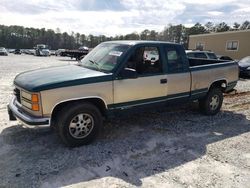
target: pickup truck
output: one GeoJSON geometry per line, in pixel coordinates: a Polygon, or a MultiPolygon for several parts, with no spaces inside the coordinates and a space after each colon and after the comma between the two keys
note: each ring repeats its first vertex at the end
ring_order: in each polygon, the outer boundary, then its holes
{"type": "Polygon", "coordinates": [[[236,86],[238,79],[238,66],[236,62],[228,62],[216,60],[188,59],[186,54],[182,45],[171,43],[155,41],[112,41],[101,43],[96,47],[76,65],[71,65],[39,69],[22,73],[16,76],[14,80],[14,95],[8,106],[8,110],[10,120],[18,120],[27,125],[50,125],[59,135],[62,141],[67,145],[73,147],[87,144],[94,140],[103,125],[103,120],[111,114],[114,116],[119,112],[154,105],[168,104],[168,102],[189,101],[199,101],[199,106],[203,114],[208,115],[214,115],[219,112],[223,101],[223,93],[230,91],[236,86]],[[144,52],[150,53],[150,51],[157,52],[159,58],[152,61],[146,58],[144,52]]]}

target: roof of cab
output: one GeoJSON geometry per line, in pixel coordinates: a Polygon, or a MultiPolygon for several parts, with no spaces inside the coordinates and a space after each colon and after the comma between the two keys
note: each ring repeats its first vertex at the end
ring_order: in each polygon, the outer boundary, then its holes
{"type": "Polygon", "coordinates": [[[162,41],[154,41],[138,40],[119,40],[115,41],[108,41],[103,43],[110,43],[125,44],[130,45],[145,44],[166,44],[177,45],[179,46],[180,44],[168,42],[162,41]]]}

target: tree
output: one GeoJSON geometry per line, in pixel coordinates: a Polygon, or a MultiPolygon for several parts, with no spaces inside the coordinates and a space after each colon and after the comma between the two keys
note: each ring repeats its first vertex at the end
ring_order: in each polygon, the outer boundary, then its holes
{"type": "Polygon", "coordinates": [[[240,28],[241,30],[245,30],[250,29],[250,22],[247,20],[243,22],[240,28]]]}
{"type": "Polygon", "coordinates": [[[154,41],[157,40],[157,36],[158,34],[155,30],[151,30],[148,37],[150,37],[147,39],[152,40],[154,41]]]}
{"type": "Polygon", "coordinates": [[[184,47],[187,47],[189,35],[201,34],[215,32],[220,32],[232,30],[241,30],[250,29],[250,21],[246,21],[241,24],[235,22],[232,28],[224,22],[220,23],[216,25],[212,22],[208,22],[204,25],[197,23],[189,28],[181,24],[177,25],[168,24],[163,31],[159,32],[152,30],[145,29],[139,34],[135,32],[124,35],[119,35],[108,37],[104,35],[95,36],[91,34],[87,36],[84,34],[71,32],[70,36],[66,31],[62,33],[58,27],[56,30],[42,28],[42,29],[31,28],[27,28],[20,26],[8,26],[0,25],[0,45],[9,48],[32,48],[38,44],[45,44],[49,45],[52,49],[56,49],[63,48],[72,49],[77,48],[82,45],[92,48],[100,43],[105,41],[116,40],[157,40],[173,42],[179,43],[184,45],[184,47]]]}
{"type": "Polygon", "coordinates": [[[81,42],[80,37],[81,37],[80,33],[76,33],[75,38],[75,40],[77,48],[79,48],[81,44],[81,42]]]}
{"type": "Polygon", "coordinates": [[[213,23],[212,22],[208,22],[205,24],[205,28],[208,33],[215,32],[215,27],[213,23]]]}
{"type": "Polygon", "coordinates": [[[147,29],[145,29],[145,30],[141,32],[140,37],[141,40],[148,40],[148,35],[149,37],[150,31],[147,29]]]}
{"type": "Polygon", "coordinates": [[[216,32],[225,32],[230,30],[230,26],[228,26],[225,22],[221,22],[223,23],[219,23],[218,26],[217,24],[215,30],[216,28],[216,32]]]}
{"type": "Polygon", "coordinates": [[[140,38],[140,36],[136,33],[135,32],[130,34],[125,35],[123,39],[128,40],[139,40],[140,38]]]}
{"type": "Polygon", "coordinates": [[[240,26],[240,24],[236,22],[234,22],[233,29],[235,30],[239,30],[240,26]]]}
{"type": "Polygon", "coordinates": [[[107,41],[107,37],[104,35],[100,35],[99,38],[99,43],[107,41]]]}
{"type": "Polygon", "coordinates": [[[61,33],[60,28],[56,28],[55,34],[56,33],[61,33]]]}
{"type": "Polygon", "coordinates": [[[205,29],[206,28],[199,23],[196,23],[196,24],[187,30],[188,34],[188,35],[203,34],[207,33],[209,32],[205,29]]]}
{"type": "Polygon", "coordinates": [[[87,39],[85,35],[83,34],[81,34],[80,37],[80,41],[81,45],[86,46],[87,44],[87,39]]]}
{"type": "Polygon", "coordinates": [[[165,27],[163,31],[160,35],[160,40],[167,41],[169,41],[169,27],[165,27]]]}

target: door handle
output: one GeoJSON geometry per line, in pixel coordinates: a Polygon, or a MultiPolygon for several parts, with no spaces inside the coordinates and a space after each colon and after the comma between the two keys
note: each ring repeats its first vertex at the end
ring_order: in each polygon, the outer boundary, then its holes
{"type": "Polygon", "coordinates": [[[160,82],[162,84],[166,84],[167,83],[167,79],[161,79],[160,82]]]}

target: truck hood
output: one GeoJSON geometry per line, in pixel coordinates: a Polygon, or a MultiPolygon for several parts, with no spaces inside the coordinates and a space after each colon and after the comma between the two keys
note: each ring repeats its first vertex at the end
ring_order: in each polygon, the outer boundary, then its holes
{"type": "Polygon", "coordinates": [[[89,69],[75,65],[65,65],[67,66],[63,66],[46,68],[30,71],[25,72],[20,74],[15,77],[14,83],[15,85],[24,89],[31,92],[38,92],[43,90],[47,90],[56,88],[73,86],[77,85],[95,83],[100,82],[111,81],[112,79],[112,74],[110,73],[105,73],[89,69]]]}

